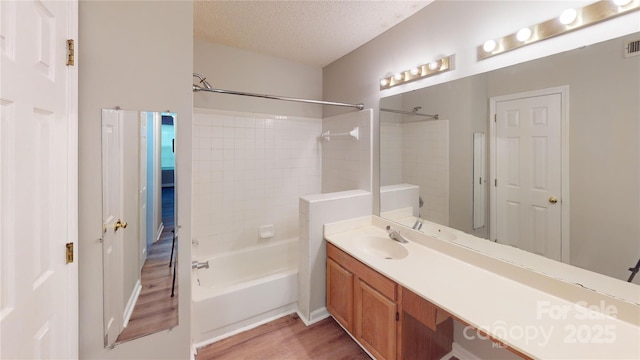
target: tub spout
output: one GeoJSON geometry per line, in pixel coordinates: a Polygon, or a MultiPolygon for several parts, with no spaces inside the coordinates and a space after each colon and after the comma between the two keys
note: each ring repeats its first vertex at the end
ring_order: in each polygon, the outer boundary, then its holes
{"type": "Polygon", "coordinates": [[[192,269],[200,269],[204,268],[208,269],[209,267],[209,262],[207,261],[204,262],[192,261],[192,269]]]}

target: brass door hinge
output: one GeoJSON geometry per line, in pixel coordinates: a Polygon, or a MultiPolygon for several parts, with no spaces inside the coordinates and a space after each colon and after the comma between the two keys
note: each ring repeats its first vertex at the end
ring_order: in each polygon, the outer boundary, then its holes
{"type": "Polygon", "coordinates": [[[68,264],[74,262],[74,243],[72,242],[66,244],[66,264],[68,264]]]}
{"type": "Polygon", "coordinates": [[[74,66],[75,49],[74,44],[74,40],[72,39],[67,39],[67,61],[66,65],[69,66],[74,66]]]}

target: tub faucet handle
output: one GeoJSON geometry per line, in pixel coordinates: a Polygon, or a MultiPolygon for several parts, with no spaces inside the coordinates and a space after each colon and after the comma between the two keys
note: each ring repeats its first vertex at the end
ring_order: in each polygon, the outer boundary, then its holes
{"type": "Polygon", "coordinates": [[[200,269],[204,268],[208,269],[209,267],[209,262],[207,261],[203,262],[195,261],[196,260],[192,261],[192,269],[200,269]]]}

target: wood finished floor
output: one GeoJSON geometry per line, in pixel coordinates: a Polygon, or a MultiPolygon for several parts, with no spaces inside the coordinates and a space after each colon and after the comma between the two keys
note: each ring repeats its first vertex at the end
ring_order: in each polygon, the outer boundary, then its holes
{"type": "MultiPolygon", "coordinates": [[[[177,281],[173,298],[171,292],[174,268],[169,266],[173,236],[174,222],[173,218],[174,201],[173,188],[165,188],[163,193],[163,207],[163,223],[165,227],[159,240],[149,247],[147,258],[141,272],[141,291],[127,326],[119,336],[116,342],[123,342],[137,338],[174,327],[178,325],[178,286],[177,281]]],[[[174,259],[178,257],[174,254],[174,259]]]]}
{"type": "Polygon", "coordinates": [[[320,360],[370,360],[370,358],[331,317],[306,327],[296,314],[283,317],[258,327],[222,340],[197,350],[196,360],[289,360],[303,360],[307,359],[320,360]]]}

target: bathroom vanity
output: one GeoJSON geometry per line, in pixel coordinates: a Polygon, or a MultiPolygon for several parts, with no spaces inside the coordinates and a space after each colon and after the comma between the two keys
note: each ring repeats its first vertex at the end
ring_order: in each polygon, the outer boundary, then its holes
{"type": "Polygon", "coordinates": [[[327,309],[342,326],[371,354],[378,360],[399,359],[440,359],[451,350],[453,339],[452,320],[448,314],[424,299],[357,260],[331,243],[327,243],[327,309]]]}
{"type": "Polygon", "coordinates": [[[640,306],[636,303],[587,289],[579,284],[566,282],[509,262],[488,256],[473,249],[402,227],[379,217],[371,216],[325,225],[324,236],[327,242],[327,310],[354,339],[376,359],[440,359],[452,349],[454,319],[465,326],[464,336],[490,340],[524,358],[640,358],[640,306]],[[396,226],[409,242],[405,244],[392,240],[384,229],[387,225],[396,226]]]}

